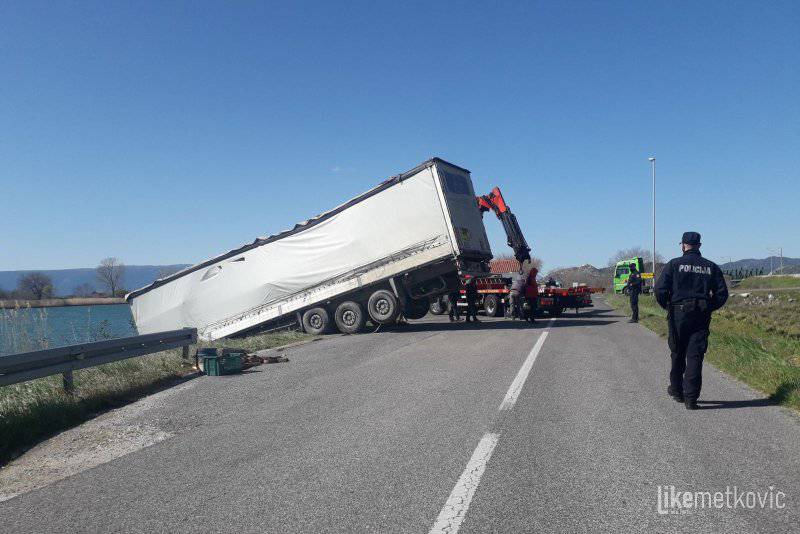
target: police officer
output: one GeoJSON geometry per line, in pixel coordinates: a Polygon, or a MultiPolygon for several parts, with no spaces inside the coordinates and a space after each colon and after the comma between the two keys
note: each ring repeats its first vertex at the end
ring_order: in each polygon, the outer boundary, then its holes
{"type": "Polygon", "coordinates": [[[702,257],[700,253],[701,237],[698,232],[684,232],[681,242],[682,256],[671,260],[664,268],[654,288],[657,301],[667,312],[671,358],[670,385],[667,392],[677,401],[685,403],[687,409],[696,410],[702,384],[702,365],[707,346],[712,312],[722,307],[728,298],[728,290],[720,268],[714,263],[702,257]]]}
{"type": "Polygon", "coordinates": [[[630,305],[632,312],[632,316],[628,323],[637,323],[639,318],[639,310],[638,301],[642,288],[642,278],[636,267],[636,264],[632,263],[629,265],[630,273],[626,285],[630,300],[630,305]]]}
{"type": "Polygon", "coordinates": [[[449,311],[448,309],[449,320],[452,322],[454,321],[456,322],[460,321],[460,312],[458,308],[458,302],[460,298],[460,292],[458,289],[449,293],[448,294],[449,311]]]}
{"type": "Polygon", "coordinates": [[[465,290],[465,295],[467,303],[466,322],[470,322],[471,319],[474,322],[479,322],[477,318],[477,306],[476,302],[478,297],[478,292],[476,283],[474,278],[471,277],[466,279],[465,290]]]}

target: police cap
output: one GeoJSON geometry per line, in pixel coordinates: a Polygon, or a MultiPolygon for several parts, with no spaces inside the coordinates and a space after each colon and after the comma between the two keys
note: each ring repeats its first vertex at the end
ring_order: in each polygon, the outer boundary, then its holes
{"type": "Polygon", "coordinates": [[[698,232],[689,232],[684,232],[682,238],[681,243],[689,245],[701,245],[701,236],[698,232]]]}

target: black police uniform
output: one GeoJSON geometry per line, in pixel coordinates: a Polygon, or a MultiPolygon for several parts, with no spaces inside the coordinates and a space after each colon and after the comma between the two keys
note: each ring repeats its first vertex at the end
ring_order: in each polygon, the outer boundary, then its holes
{"type": "MultiPolygon", "coordinates": [[[[711,314],[724,305],[728,297],[728,291],[722,272],[716,264],[702,257],[698,249],[687,250],[681,257],[672,259],[665,267],[655,286],[656,301],[668,311],[669,345],[671,352],[670,393],[678,400],[684,399],[688,408],[695,403],[700,394],[702,383],[702,362],[707,349],[711,314]]],[[[683,237],[682,243],[700,245],[700,235],[695,232],[686,232],[683,237]]]]}
{"type": "Polygon", "coordinates": [[[460,311],[458,308],[458,302],[460,298],[460,292],[457,290],[448,294],[449,309],[448,313],[450,321],[460,321],[460,311]]]}
{"type": "Polygon", "coordinates": [[[632,269],[627,282],[628,288],[628,292],[630,299],[630,304],[632,312],[631,322],[638,322],[639,316],[639,310],[638,301],[642,286],[642,278],[640,273],[636,270],[632,269]]]}
{"type": "Polygon", "coordinates": [[[477,306],[476,302],[478,297],[478,292],[475,281],[473,278],[467,280],[465,288],[465,295],[467,303],[466,322],[471,320],[478,323],[477,314],[477,306]]]}

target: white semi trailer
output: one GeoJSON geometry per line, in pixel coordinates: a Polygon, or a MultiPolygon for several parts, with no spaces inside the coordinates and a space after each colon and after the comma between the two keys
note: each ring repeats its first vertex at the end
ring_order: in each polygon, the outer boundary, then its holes
{"type": "Polygon", "coordinates": [[[408,318],[420,318],[427,312],[431,298],[459,288],[459,274],[479,276],[488,272],[487,263],[492,256],[469,171],[435,157],[409,171],[393,177],[352,200],[280,234],[259,238],[251,243],[158,280],[125,296],[141,334],[196,326],[200,337],[209,340],[296,323],[310,333],[325,333],[337,328],[346,334],[361,331],[368,319],[377,324],[394,323],[401,314],[408,318]]]}

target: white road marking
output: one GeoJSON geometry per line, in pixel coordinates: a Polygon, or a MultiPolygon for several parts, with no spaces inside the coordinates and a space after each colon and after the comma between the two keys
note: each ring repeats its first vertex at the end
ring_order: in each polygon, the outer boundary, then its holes
{"type": "Polygon", "coordinates": [[[455,534],[459,529],[466,515],[469,506],[476,491],[482,475],[499,439],[499,434],[486,433],[478,444],[464,471],[455,485],[451,493],[429,533],[433,534],[444,533],[455,534]]]}
{"type": "Polygon", "coordinates": [[[523,364],[511,385],[499,407],[499,411],[510,410],[514,406],[540,351],[548,335],[549,329],[555,319],[550,319],[548,326],[542,333],[523,364]]]}

